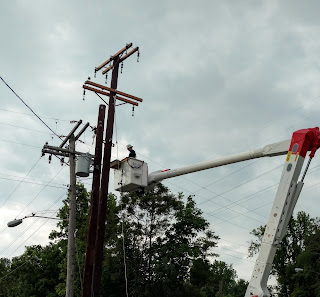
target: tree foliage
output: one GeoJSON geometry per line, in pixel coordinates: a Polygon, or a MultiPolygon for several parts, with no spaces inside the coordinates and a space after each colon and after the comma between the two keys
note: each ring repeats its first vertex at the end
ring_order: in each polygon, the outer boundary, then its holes
{"type": "MultiPolygon", "coordinates": [[[[123,195],[120,199],[111,194],[108,195],[108,204],[104,255],[101,288],[101,296],[117,297],[126,296],[126,289],[131,297],[181,296],[193,296],[206,297],[219,295],[219,281],[223,284],[224,297],[236,297],[244,295],[247,283],[243,280],[236,280],[236,272],[232,267],[221,261],[211,261],[218,256],[213,252],[219,239],[210,228],[209,223],[203,218],[202,213],[191,196],[185,198],[182,193],[175,195],[160,183],[152,190],[140,196],[133,194],[123,195]]],[[[39,245],[27,247],[23,255],[10,259],[0,259],[0,296],[11,297],[16,296],[27,297],[47,296],[52,297],[65,296],[65,292],[68,215],[69,198],[67,198],[58,214],[62,221],[58,223],[58,229],[51,232],[49,236],[51,241],[48,245],[43,247],[39,245]]],[[[78,184],[76,196],[77,204],[76,224],[77,228],[76,243],[75,296],[81,296],[81,281],[84,264],[86,239],[87,235],[90,203],[90,195],[82,184],[78,184]]]]}
{"type": "MultiPolygon", "coordinates": [[[[320,224],[319,219],[312,218],[307,214],[302,211],[297,213],[296,218],[292,217],[288,225],[286,234],[278,247],[274,260],[271,273],[277,277],[278,285],[277,289],[282,296],[293,296],[293,292],[297,292],[302,290],[301,285],[301,276],[296,273],[295,269],[304,265],[304,261],[308,261],[310,254],[310,245],[315,247],[317,240],[317,235],[319,231],[320,224]]],[[[265,230],[265,226],[260,226],[259,228],[255,229],[251,232],[256,238],[256,240],[252,241],[249,250],[249,256],[252,256],[259,251],[263,235],[265,230]]],[[[309,290],[308,294],[303,296],[313,296],[309,290]]],[[[319,267],[318,270],[312,270],[320,272],[319,267]]]]}

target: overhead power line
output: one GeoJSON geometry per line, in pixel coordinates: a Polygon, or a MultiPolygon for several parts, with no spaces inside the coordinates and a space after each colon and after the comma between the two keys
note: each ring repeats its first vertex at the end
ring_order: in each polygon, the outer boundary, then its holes
{"type": "Polygon", "coordinates": [[[40,148],[41,150],[42,147],[32,145],[21,143],[16,142],[12,141],[4,140],[5,139],[0,139],[0,141],[11,143],[15,144],[22,145],[35,148],[39,149],[40,148]]]}
{"type": "MultiPolygon", "coordinates": [[[[29,116],[35,116],[34,114],[30,114],[21,112],[15,111],[4,109],[2,109],[0,108],[1,111],[11,112],[12,113],[16,113],[29,116]]],[[[54,120],[57,121],[65,121],[70,122],[70,120],[60,119],[59,118],[47,117],[41,116],[41,118],[54,120]]]]}
{"type": "Polygon", "coordinates": [[[3,82],[13,93],[31,112],[48,128],[52,133],[60,139],[63,140],[60,136],[56,134],[56,132],[49,127],[33,110],[17,93],[10,87],[4,79],[0,76],[0,78],[3,82]]]}
{"type": "Polygon", "coordinates": [[[6,123],[0,123],[0,125],[4,125],[8,126],[22,129],[31,131],[41,133],[47,134],[51,135],[52,133],[41,131],[28,128],[19,126],[6,123]]]}

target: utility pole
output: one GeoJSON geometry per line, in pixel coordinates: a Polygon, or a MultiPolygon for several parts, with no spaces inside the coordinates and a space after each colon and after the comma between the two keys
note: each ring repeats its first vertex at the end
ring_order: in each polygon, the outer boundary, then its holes
{"type": "Polygon", "coordinates": [[[67,270],[66,291],[66,297],[74,297],[74,280],[75,258],[75,240],[76,218],[76,187],[75,164],[75,137],[73,133],[69,140],[69,148],[70,152],[69,155],[70,171],[69,204],[69,214],[68,237],[67,262],[67,270]]]}
{"type": "Polygon", "coordinates": [[[81,124],[83,122],[80,120],[71,131],[66,138],[62,142],[59,147],[50,146],[46,144],[41,151],[43,155],[47,153],[50,155],[48,160],[51,160],[51,155],[61,156],[65,157],[69,157],[70,167],[70,175],[69,198],[69,213],[68,236],[67,263],[66,295],[66,297],[74,297],[74,282],[75,260],[75,241],[76,219],[76,186],[75,163],[75,156],[83,154],[75,151],[75,141],[79,138],[89,125],[88,122],[75,137],[74,133],[81,124]],[[69,148],[62,148],[67,142],[69,139],[69,148]]]}
{"type": "Polygon", "coordinates": [[[223,281],[221,280],[219,280],[219,297],[223,297],[223,281]]]}
{"type": "MultiPolygon", "coordinates": [[[[92,209],[90,212],[91,216],[97,216],[94,248],[90,250],[88,247],[92,247],[92,242],[89,242],[90,234],[88,234],[87,245],[86,252],[86,259],[94,259],[93,264],[93,268],[91,271],[90,263],[86,261],[84,271],[84,279],[82,297],[98,297],[99,293],[102,269],[103,253],[105,226],[107,207],[107,200],[109,180],[111,155],[114,120],[115,107],[117,99],[125,103],[128,103],[134,106],[138,106],[137,101],[142,102],[142,99],[117,90],[118,75],[120,62],[121,64],[121,70],[123,66],[123,61],[137,51],[139,56],[139,48],[137,47],[127,53],[124,53],[133,45],[130,43],[95,69],[95,74],[111,62],[113,64],[101,72],[105,74],[110,70],[112,70],[111,88],[87,80],[83,86],[84,90],[89,90],[95,93],[105,102],[100,95],[109,96],[109,105],[105,141],[103,161],[102,176],[100,184],[100,188],[97,214],[92,209]],[[90,278],[90,272],[92,273],[90,278]]],[[[96,222],[90,217],[90,224],[89,229],[92,233],[92,225],[96,222]]]]}
{"type": "Polygon", "coordinates": [[[93,171],[93,178],[91,196],[89,225],[87,239],[85,260],[83,280],[83,289],[82,296],[91,296],[92,286],[92,278],[94,263],[94,253],[96,238],[96,234],[98,214],[98,208],[100,183],[101,169],[102,151],[103,137],[105,117],[105,112],[106,108],[105,105],[100,105],[99,109],[97,129],[96,132],[96,142],[94,162],[93,171]]]}

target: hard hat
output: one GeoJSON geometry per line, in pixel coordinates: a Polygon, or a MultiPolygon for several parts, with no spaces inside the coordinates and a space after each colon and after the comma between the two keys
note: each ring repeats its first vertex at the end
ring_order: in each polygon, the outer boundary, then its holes
{"type": "Polygon", "coordinates": [[[128,144],[127,147],[127,149],[134,147],[130,144],[128,144]]]}

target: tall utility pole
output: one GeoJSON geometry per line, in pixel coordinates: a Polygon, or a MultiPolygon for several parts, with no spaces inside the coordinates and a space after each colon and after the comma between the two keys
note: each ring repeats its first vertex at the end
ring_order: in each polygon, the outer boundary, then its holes
{"type": "Polygon", "coordinates": [[[96,142],[94,162],[92,189],[91,193],[90,210],[90,215],[88,232],[87,239],[85,261],[83,280],[82,296],[91,296],[92,286],[92,278],[94,263],[94,253],[96,238],[96,234],[98,214],[98,208],[100,185],[102,151],[103,137],[105,117],[105,112],[106,108],[105,105],[100,105],[99,109],[97,129],[96,132],[96,142]]]}
{"type": "MultiPolygon", "coordinates": [[[[117,99],[123,102],[128,103],[134,106],[138,106],[137,101],[142,102],[142,99],[119,91],[117,89],[117,85],[119,68],[119,64],[134,53],[137,52],[139,57],[138,46],[123,56],[123,54],[133,45],[130,43],[95,69],[95,73],[99,71],[111,62],[113,64],[101,72],[105,74],[110,70],[112,70],[111,88],[92,82],[88,80],[83,86],[84,90],[89,90],[94,92],[105,102],[98,94],[109,96],[109,104],[104,150],[102,174],[98,205],[98,211],[96,225],[95,244],[92,250],[87,247],[92,246],[92,242],[89,242],[90,234],[88,234],[86,253],[86,258],[82,296],[83,297],[98,297],[99,293],[102,269],[103,253],[105,226],[107,207],[107,200],[109,180],[111,155],[115,108],[117,99]],[[91,269],[89,259],[93,258],[93,269],[91,269]],[[92,270],[92,274],[90,278],[90,274],[92,270]]],[[[89,230],[93,230],[91,224],[95,224],[95,220],[90,218],[89,230]]],[[[92,210],[90,212],[91,216],[95,215],[92,210]]]]}
{"type": "Polygon", "coordinates": [[[75,141],[79,138],[89,125],[88,122],[75,137],[74,133],[81,124],[83,122],[80,120],[68,135],[62,142],[59,147],[50,146],[46,144],[42,150],[43,155],[47,153],[51,155],[61,156],[65,157],[69,157],[70,173],[69,201],[69,214],[68,237],[67,264],[66,294],[66,297],[74,297],[74,282],[75,260],[75,241],[76,219],[76,186],[75,163],[75,156],[83,153],[75,152],[75,141]],[[68,141],[69,139],[69,148],[63,148],[68,141]]]}
{"type": "Polygon", "coordinates": [[[74,297],[74,280],[75,258],[75,240],[76,218],[76,187],[75,164],[75,137],[73,133],[69,140],[69,148],[70,152],[69,155],[70,171],[69,204],[69,214],[68,237],[67,262],[67,270],[66,291],[66,297],[74,297]]]}

